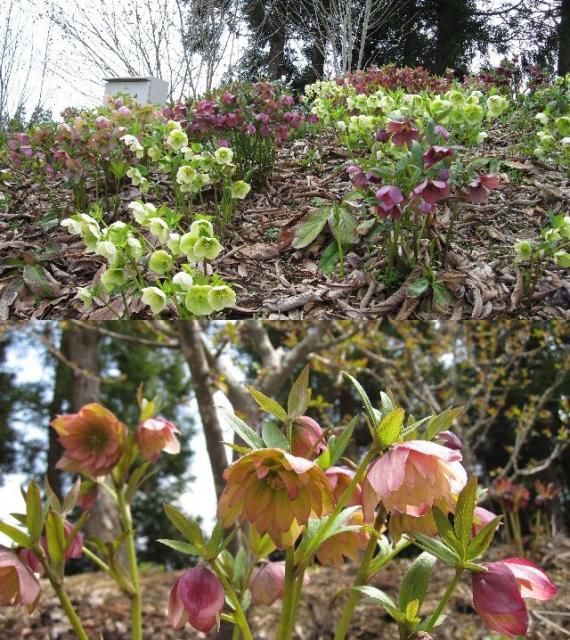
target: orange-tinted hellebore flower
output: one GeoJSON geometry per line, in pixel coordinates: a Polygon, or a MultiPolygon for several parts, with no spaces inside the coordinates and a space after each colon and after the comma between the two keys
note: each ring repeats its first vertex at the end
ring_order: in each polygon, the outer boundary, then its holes
{"type": "Polygon", "coordinates": [[[176,426],[171,422],[161,417],[144,420],[138,427],[137,434],[137,442],[143,457],[150,462],[155,462],[162,451],[174,455],[180,453],[180,444],[175,434],[181,434],[176,426]]]}
{"type": "Polygon", "coordinates": [[[5,548],[0,547],[0,606],[17,606],[22,605],[27,607],[31,611],[35,606],[40,594],[40,583],[29,568],[19,559],[17,555],[5,548]]]}
{"type": "Polygon", "coordinates": [[[207,633],[215,628],[219,628],[220,616],[225,600],[224,589],[218,577],[211,571],[203,565],[199,565],[187,571],[176,581],[171,590],[169,599],[168,614],[171,626],[175,629],[180,629],[188,622],[197,630],[207,633]]]}
{"type": "Polygon", "coordinates": [[[218,517],[226,529],[237,520],[245,520],[252,524],[259,535],[267,533],[278,548],[285,548],[293,545],[311,515],[320,517],[330,512],[333,501],[329,484],[323,472],[315,463],[304,458],[293,456],[279,449],[265,448],[248,453],[228,467],[224,473],[227,484],[220,499],[218,507],[218,517]]]}
{"type": "Polygon", "coordinates": [[[76,414],[58,416],[50,423],[59,436],[59,441],[65,450],[63,456],[57,464],[58,468],[71,472],[85,473],[95,476],[104,476],[111,472],[119,461],[126,446],[127,434],[127,428],[114,414],[99,404],[94,403],[86,405],[76,414]]]}
{"type": "MultiPolygon", "coordinates": [[[[345,558],[358,563],[361,551],[367,547],[369,535],[366,531],[360,530],[342,532],[328,538],[317,550],[316,555],[320,563],[324,565],[339,567],[344,563],[345,558]]],[[[350,517],[346,524],[360,526],[364,524],[364,517],[361,509],[357,509],[350,517]]]]}
{"type": "Polygon", "coordinates": [[[502,561],[486,564],[486,571],[472,574],[473,603],[475,609],[485,624],[494,631],[512,637],[526,634],[528,627],[528,615],[524,598],[533,598],[544,601],[554,598],[558,590],[541,568],[530,561],[518,558],[509,558],[502,561]]]}

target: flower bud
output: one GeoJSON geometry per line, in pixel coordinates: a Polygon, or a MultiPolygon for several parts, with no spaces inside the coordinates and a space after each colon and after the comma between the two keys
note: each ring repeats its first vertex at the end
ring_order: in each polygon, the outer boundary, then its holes
{"type": "Polygon", "coordinates": [[[272,604],[277,600],[283,597],[285,584],[285,562],[268,562],[253,570],[249,585],[252,597],[252,603],[255,605],[263,604],[268,606],[272,604]]]}
{"type": "Polygon", "coordinates": [[[137,432],[137,443],[144,458],[150,462],[155,462],[162,451],[171,454],[178,454],[180,451],[180,444],[175,434],[181,433],[174,424],[164,418],[158,417],[145,420],[139,426],[137,432]]]}
{"type": "Polygon", "coordinates": [[[207,633],[219,626],[220,614],[224,606],[225,598],[223,586],[217,576],[203,565],[198,565],[184,573],[175,583],[170,593],[168,612],[170,623],[174,629],[180,629],[188,622],[197,630],[207,633]]]}
{"type": "Polygon", "coordinates": [[[292,436],[291,451],[293,455],[310,459],[318,457],[326,448],[326,444],[324,440],[324,433],[318,422],[307,416],[301,416],[294,421],[292,429],[292,436]]]}
{"type": "Polygon", "coordinates": [[[150,306],[152,313],[155,315],[159,314],[165,307],[167,302],[167,296],[162,290],[157,287],[147,287],[142,289],[142,295],[141,299],[144,304],[150,306]]]}
{"type": "Polygon", "coordinates": [[[35,606],[40,594],[40,583],[29,568],[13,553],[7,549],[0,547],[0,606],[17,606],[22,605],[27,607],[31,611],[35,606]]]}
{"type": "Polygon", "coordinates": [[[436,439],[444,446],[450,449],[457,450],[463,450],[463,445],[461,439],[457,435],[450,431],[442,431],[437,435],[436,439]]]}

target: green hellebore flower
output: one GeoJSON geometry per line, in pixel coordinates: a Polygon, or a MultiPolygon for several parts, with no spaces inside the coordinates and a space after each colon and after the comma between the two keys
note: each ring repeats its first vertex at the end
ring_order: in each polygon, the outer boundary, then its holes
{"type": "Polygon", "coordinates": [[[231,164],[234,155],[232,149],[225,147],[219,147],[214,153],[214,157],[216,162],[221,165],[231,164]]]}
{"type": "Polygon", "coordinates": [[[142,295],[141,299],[144,304],[150,306],[152,313],[155,315],[159,314],[164,308],[167,302],[167,296],[162,290],[157,287],[147,287],[142,289],[142,295]]]}
{"type": "Polygon", "coordinates": [[[147,221],[148,227],[150,232],[159,239],[162,243],[166,242],[169,235],[169,228],[167,223],[163,219],[158,217],[154,217],[147,221]]]}
{"type": "Polygon", "coordinates": [[[199,260],[205,259],[210,260],[216,259],[223,249],[223,247],[217,239],[213,237],[210,238],[206,237],[200,237],[193,247],[194,256],[199,260]]]}
{"type": "Polygon", "coordinates": [[[166,143],[170,148],[176,151],[180,150],[184,147],[188,146],[188,138],[186,134],[180,129],[176,128],[171,131],[167,138],[166,143]]]}
{"type": "Polygon", "coordinates": [[[128,230],[126,225],[123,221],[118,221],[113,223],[108,227],[107,231],[109,239],[114,243],[118,243],[122,242],[125,237],[128,230]]]}
{"type": "Polygon", "coordinates": [[[158,146],[154,145],[148,149],[148,155],[154,162],[158,162],[161,158],[162,154],[161,150],[158,146]]]}
{"type": "Polygon", "coordinates": [[[251,189],[250,185],[244,181],[237,181],[232,184],[231,191],[232,198],[239,199],[244,199],[249,193],[251,189]]]}
{"type": "Polygon", "coordinates": [[[91,292],[88,288],[82,287],[78,287],[75,297],[83,303],[83,307],[85,311],[89,310],[92,306],[93,300],[93,296],[91,292]]]}
{"type": "Polygon", "coordinates": [[[129,255],[133,258],[137,260],[141,258],[144,254],[144,247],[141,241],[134,237],[130,237],[127,241],[127,247],[129,255]]]}
{"type": "Polygon", "coordinates": [[[531,242],[527,240],[522,240],[514,243],[514,249],[518,260],[529,260],[532,255],[533,247],[531,242]]]}
{"type": "Polygon", "coordinates": [[[493,95],[488,98],[486,103],[488,112],[488,117],[492,118],[496,118],[503,114],[507,110],[508,106],[508,101],[505,97],[497,95],[493,95]]]}
{"type": "Polygon", "coordinates": [[[237,298],[233,289],[226,285],[212,286],[208,296],[208,300],[212,308],[216,311],[220,311],[226,308],[235,306],[237,298]]]}
{"type": "Polygon", "coordinates": [[[570,136],[570,116],[563,116],[556,119],[554,123],[557,129],[562,136],[570,136]]]}
{"type": "Polygon", "coordinates": [[[567,252],[562,250],[554,253],[554,260],[556,265],[563,268],[570,268],[570,254],[567,252]]]}
{"type": "Polygon", "coordinates": [[[108,269],[102,274],[101,278],[101,282],[106,291],[110,293],[117,288],[122,286],[126,281],[126,274],[123,268],[119,267],[120,268],[112,268],[108,269]]]}
{"type": "Polygon", "coordinates": [[[185,305],[188,310],[195,315],[199,316],[204,315],[210,315],[214,310],[209,301],[209,294],[212,287],[208,285],[196,285],[188,292],[185,298],[185,305]]]}
{"type": "Polygon", "coordinates": [[[157,250],[152,253],[149,262],[149,269],[155,273],[162,275],[171,269],[173,264],[173,259],[171,255],[164,250],[157,250]]]}
{"type": "Polygon", "coordinates": [[[180,251],[186,255],[190,261],[198,261],[194,253],[194,248],[200,236],[190,233],[185,233],[187,234],[182,235],[179,241],[179,245],[180,251]]]}
{"type": "Polygon", "coordinates": [[[197,174],[196,169],[190,165],[186,165],[179,168],[177,174],[176,180],[178,184],[185,185],[191,185],[195,179],[197,174]]]}
{"type": "Polygon", "coordinates": [[[108,260],[109,264],[113,264],[117,261],[119,257],[119,253],[117,248],[113,242],[106,240],[97,243],[95,249],[97,254],[100,255],[108,260]]]}
{"type": "Polygon", "coordinates": [[[203,219],[199,219],[192,222],[190,229],[190,233],[197,236],[208,237],[214,237],[214,231],[212,223],[210,221],[203,219]]]}
{"type": "Polygon", "coordinates": [[[180,242],[181,236],[177,233],[170,233],[167,243],[168,248],[174,256],[178,256],[181,252],[180,246],[180,242]]]}
{"type": "Polygon", "coordinates": [[[455,107],[460,106],[465,102],[465,97],[463,93],[457,90],[451,90],[446,95],[447,98],[455,107]]]}
{"type": "Polygon", "coordinates": [[[463,107],[463,116],[466,122],[473,125],[479,124],[483,120],[484,114],[484,109],[480,105],[476,104],[465,104],[463,107]]]}

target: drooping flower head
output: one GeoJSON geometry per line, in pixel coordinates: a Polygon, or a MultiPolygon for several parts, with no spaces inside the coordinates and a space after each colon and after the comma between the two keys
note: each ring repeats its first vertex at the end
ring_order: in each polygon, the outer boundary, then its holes
{"type": "Polygon", "coordinates": [[[447,430],[439,433],[436,437],[436,439],[439,443],[448,448],[456,450],[463,450],[463,444],[460,438],[454,433],[451,431],[447,430]]]}
{"type": "Polygon", "coordinates": [[[326,448],[324,432],[318,423],[313,419],[307,416],[301,416],[296,418],[292,426],[292,438],[291,451],[294,456],[303,457],[309,459],[313,459],[319,456],[326,448]]]}
{"type": "MultiPolygon", "coordinates": [[[[324,472],[330,485],[335,503],[338,502],[352,481],[355,471],[347,467],[331,466],[324,472]]],[[[362,504],[362,488],[358,483],[351,495],[345,503],[344,507],[359,506],[362,504]]]]}
{"type": "Polygon", "coordinates": [[[518,558],[509,558],[502,561],[485,564],[486,572],[472,573],[473,606],[485,624],[493,630],[510,637],[526,634],[528,627],[528,615],[524,598],[532,598],[544,601],[554,598],[558,590],[542,569],[530,561],[518,558]]]}
{"type": "Polygon", "coordinates": [[[137,432],[137,443],[144,458],[150,462],[155,462],[162,451],[175,455],[180,453],[181,446],[175,434],[180,434],[179,429],[171,422],[161,417],[147,419],[139,425],[137,432]]]}
{"type": "Polygon", "coordinates": [[[392,135],[392,143],[397,146],[409,145],[414,141],[418,141],[420,138],[420,131],[416,128],[411,120],[407,119],[408,120],[394,121],[389,121],[385,131],[392,135]]]}
{"type": "Polygon", "coordinates": [[[498,176],[491,174],[486,175],[479,175],[474,180],[469,183],[469,198],[471,202],[475,204],[488,202],[489,191],[497,189],[499,186],[499,180],[498,176]]]}
{"type": "Polygon", "coordinates": [[[188,622],[197,630],[207,633],[215,628],[219,627],[220,614],[224,606],[225,599],[223,586],[217,576],[203,565],[198,565],[184,573],[175,583],[171,590],[169,599],[168,614],[171,626],[175,629],[180,629],[188,622]]]}
{"type": "Polygon", "coordinates": [[[387,185],[376,190],[376,199],[378,203],[377,207],[377,211],[381,218],[391,217],[397,219],[401,217],[401,211],[400,204],[404,201],[404,197],[401,191],[398,187],[391,185],[387,185]]]}
{"type": "Polygon", "coordinates": [[[425,201],[430,204],[436,204],[441,200],[449,196],[450,190],[448,182],[444,180],[437,180],[427,179],[417,186],[413,191],[414,195],[419,196],[425,201]]]}
{"type": "Polygon", "coordinates": [[[0,606],[17,606],[22,605],[27,607],[31,611],[35,606],[40,594],[40,583],[26,564],[21,561],[16,554],[3,547],[0,547],[0,606]]]}
{"type": "MultiPolygon", "coordinates": [[[[361,551],[367,547],[369,539],[369,534],[363,530],[356,530],[352,531],[345,531],[332,536],[320,545],[316,553],[317,558],[322,565],[340,567],[344,563],[345,559],[349,559],[354,562],[358,562],[361,551]]],[[[360,526],[364,524],[364,517],[362,509],[357,509],[350,517],[347,522],[348,525],[360,526]]]]}
{"type": "Polygon", "coordinates": [[[119,461],[125,448],[127,436],[127,428],[114,414],[99,404],[94,403],[86,405],[76,414],[63,415],[56,417],[50,424],[58,434],[60,443],[64,449],[64,454],[57,464],[58,468],[72,472],[82,472],[97,476],[107,475],[116,465],[119,461]]]}
{"type": "Polygon", "coordinates": [[[64,522],[64,532],[66,544],[69,544],[65,553],[65,559],[78,559],[82,557],[84,544],[84,535],[80,532],[76,532],[70,542],[70,538],[74,528],[73,524],[69,522],[64,522]]]}
{"type": "Polygon", "coordinates": [[[375,491],[376,502],[381,500],[388,511],[419,517],[425,515],[435,505],[447,512],[453,511],[455,498],[467,483],[466,471],[461,464],[462,456],[460,452],[429,441],[421,440],[412,440],[394,446],[369,466],[365,482],[375,491]]]}
{"type": "Polygon", "coordinates": [[[439,146],[435,145],[430,147],[428,151],[423,155],[425,169],[428,169],[442,160],[446,158],[454,155],[454,151],[447,147],[439,146]]]}
{"type": "Polygon", "coordinates": [[[490,522],[498,515],[480,506],[476,506],[474,510],[474,515],[472,529],[472,535],[474,536],[490,522]]]}
{"type": "Polygon", "coordinates": [[[218,507],[218,517],[226,529],[237,520],[245,520],[251,523],[260,535],[267,533],[278,548],[284,548],[293,545],[311,515],[319,517],[328,514],[332,508],[332,497],[328,481],[322,470],[315,463],[304,458],[291,455],[279,449],[265,448],[248,453],[228,467],[224,473],[227,484],[220,499],[218,507]]]}

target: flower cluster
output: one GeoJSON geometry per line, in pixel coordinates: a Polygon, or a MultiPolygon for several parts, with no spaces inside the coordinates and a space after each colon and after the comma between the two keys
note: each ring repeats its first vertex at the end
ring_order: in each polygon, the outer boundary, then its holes
{"type": "Polygon", "coordinates": [[[193,222],[188,230],[181,226],[181,216],[165,205],[158,207],[148,202],[134,201],[129,206],[136,226],[120,221],[105,225],[101,211],[95,208],[90,214],[77,214],[62,221],[62,225],[72,233],[80,235],[88,251],[92,251],[106,259],[107,267],[100,276],[100,284],[90,289],[80,287],[76,296],[88,310],[97,298],[104,300],[116,292],[125,295],[139,295],[155,316],[160,313],[172,302],[179,317],[188,312],[194,315],[208,315],[236,304],[235,292],[215,274],[211,276],[199,268],[206,262],[215,260],[223,249],[215,235],[212,222],[200,217],[193,222]]]}
{"type": "Polygon", "coordinates": [[[550,224],[542,230],[539,240],[520,240],[515,243],[514,248],[516,260],[519,264],[528,265],[531,270],[536,263],[543,263],[546,259],[550,259],[557,267],[566,268],[570,268],[570,216],[561,214],[551,217],[550,224]]]}

